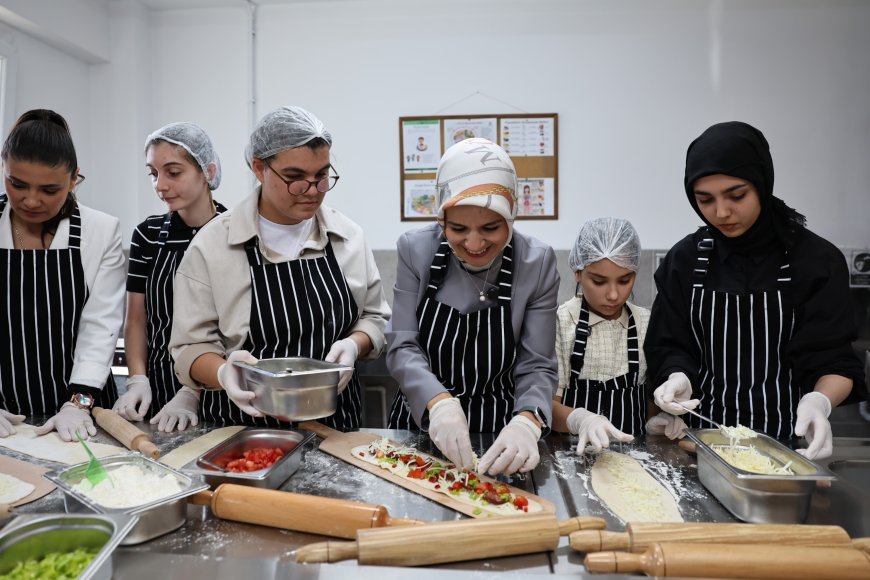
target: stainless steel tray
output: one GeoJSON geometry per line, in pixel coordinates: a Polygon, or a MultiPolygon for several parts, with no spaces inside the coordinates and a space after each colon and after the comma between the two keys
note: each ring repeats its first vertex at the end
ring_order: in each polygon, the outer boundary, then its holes
{"type": "Polygon", "coordinates": [[[198,479],[137,453],[112,456],[100,461],[108,471],[126,464],[134,464],[146,471],[176,477],[183,490],[160,500],[128,508],[109,508],[101,505],[72,487],[85,478],[87,463],[81,463],[60,471],[47,472],[44,476],[64,491],[64,506],[68,513],[91,512],[102,514],[123,514],[139,516],[139,521],[131,532],[122,540],[121,545],[131,545],[144,542],[174,530],[183,525],[186,520],[186,497],[209,488],[208,484],[198,479]]]}
{"type": "Polygon", "coordinates": [[[238,362],[234,364],[242,369],[245,389],[254,392],[256,396],[251,403],[255,408],[268,415],[286,421],[298,421],[315,419],[329,416],[335,412],[337,404],[337,386],[343,373],[353,372],[353,368],[333,363],[302,357],[261,359],[254,366],[238,362]]]}
{"type": "Polygon", "coordinates": [[[263,488],[278,489],[299,467],[302,460],[303,447],[316,435],[311,432],[274,429],[250,429],[241,431],[182,468],[183,472],[203,477],[210,485],[215,486],[224,483],[231,483],[263,488]],[[286,454],[270,467],[256,471],[240,473],[217,470],[208,464],[224,467],[228,462],[241,456],[243,452],[257,447],[280,448],[286,454]]]}
{"type": "Polygon", "coordinates": [[[702,484],[737,518],[751,523],[803,523],[809,512],[811,498],[818,481],[838,479],[834,474],[772,438],[762,434],[751,440],[751,445],[780,465],[789,464],[795,475],[772,475],[751,473],[734,467],[713,450],[713,446],[730,444],[729,439],[716,429],[690,430],[687,436],[697,444],[697,454],[698,476],[702,484]]]}
{"type": "Polygon", "coordinates": [[[138,516],[121,514],[97,514],[89,515],[45,514],[33,515],[29,514],[15,517],[0,533],[0,575],[5,575],[19,562],[43,557],[50,553],[66,552],[81,548],[98,551],[95,558],[79,577],[79,580],[108,579],[112,578],[112,553],[139,520],[138,516]]]}

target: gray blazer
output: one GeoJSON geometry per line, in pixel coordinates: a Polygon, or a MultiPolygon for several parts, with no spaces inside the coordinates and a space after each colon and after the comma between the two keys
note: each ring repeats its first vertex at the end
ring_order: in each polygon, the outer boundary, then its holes
{"type": "MultiPolygon", "coordinates": [[[[555,352],[556,313],[559,282],[556,257],[552,248],[536,239],[514,231],[512,240],[514,252],[513,287],[511,306],[513,333],[517,348],[516,364],[514,369],[515,393],[515,410],[537,407],[543,411],[549,425],[552,419],[552,403],[558,381],[558,369],[555,352]]],[[[424,295],[429,278],[429,269],[442,235],[440,226],[433,224],[402,234],[397,243],[398,259],[392,318],[386,329],[388,368],[406,397],[416,424],[423,426],[423,417],[428,401],[446,390],[430,369],[427,355],[418,342],[417,306],[424,295]]],[[[451,263],[444,281],[436,296],[439,301],[464,313],[468,313],[493,306],[493,302],[480,303],[479,294],[486,272],[477,273],[477,287],[455,258],[451,256],[451,263]]],[[[497,263],[489,281],[493,282],[498,267],[497,263]]]]}

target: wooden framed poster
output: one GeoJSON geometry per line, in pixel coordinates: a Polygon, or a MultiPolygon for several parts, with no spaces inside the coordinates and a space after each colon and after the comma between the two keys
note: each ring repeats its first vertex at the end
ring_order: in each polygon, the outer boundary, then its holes
{"type": "Polygon", "coordinates": [[[516,168],[518,181],[518,220],[558,219],[558,114],[520,114],[451,116],[403,117],[399,118],[401,215],[401,221],[423,221],[435,219],[437,211],[437,196],[435,188],[435,175],[439,161],[444,151],[455,143],[473,137],[486,138],[501,145],[511,158],[516,168]]]}

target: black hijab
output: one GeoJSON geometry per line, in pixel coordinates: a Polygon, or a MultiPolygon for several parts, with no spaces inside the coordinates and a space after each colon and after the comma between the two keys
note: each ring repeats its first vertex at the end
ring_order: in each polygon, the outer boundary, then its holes
{"type": "Polygon", "coordinates": [[[792,248],[797,232],[805,226],[805,217],[785,204],[782,200],[773,195],[774,170],[768,142],[759,130],[743,122],[726,122],[711,126],[691,143],[687,151],[684,183],[687,196],[695,211],[707,225],[716,242],[724,244],[734,251],[742,253],[750,253],[778,240],[788,249],[792,248]],[[757,220],[746,232],[735,238],[725,236],[703,216],[694,196],[693,185],[700,178],[715,174],[721,174],[743,179],[753,184],[760,198],[761,211],[757,220]]]}

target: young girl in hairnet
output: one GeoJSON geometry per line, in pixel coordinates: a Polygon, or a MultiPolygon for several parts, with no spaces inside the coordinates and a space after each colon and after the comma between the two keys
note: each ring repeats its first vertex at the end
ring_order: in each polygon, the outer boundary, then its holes
{"type": "Polygon", "coordinates": [[[610,440],[626,442],[643,433],[647,415],[647,402],[645,393],[646,365],[642,347],[650,312],[627,301],[632,291],[639,265],[641,247],[637,232],[627,220],[615,218],[597,218],[583,224],[568,259],[577,281],[577,295],[558,308],[556,351],[559,368],[559,381],[553,408],[554,430],[580,435],[576,453],[583,453],[588,443],[596,452],[609,445],[610,440]]]}
{"type": "Polygon", "coordinates": [[[213,201],[212,191],[219,186],[221,179],[220,161],[209,137],[201,127],[191,122],[177,122],[163,126],[148,136],[145,142],[146,168],[155,192],[168,208],[168,213],[150,216],[137,227],[132,236],[127,284],[127,304],[124,334],[129,375],[126,393],[119,398],[113,409],[129,420],[141,420],[159,411],[152,421],[162,430],[172,431],[176,424],[183,430],[188,422],[197,423],[197,401],[181,397],[171,406],[165,407],[181,387],[174,374],[168,348],[173,312],[173,283],[178,265],[193,238],[204,225],[227,208],[213,201]]]}

